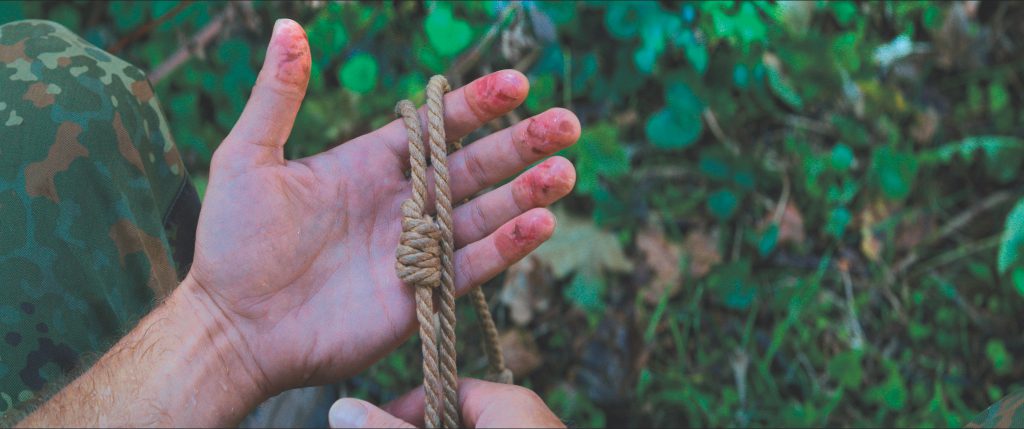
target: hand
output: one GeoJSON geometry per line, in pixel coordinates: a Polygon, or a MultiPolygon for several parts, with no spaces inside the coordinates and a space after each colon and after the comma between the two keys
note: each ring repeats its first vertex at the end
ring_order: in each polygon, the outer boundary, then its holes
{"type": "MultiPolygon", "coordinates": [[[[459,388],[460,404],[462,416],[462,424],[469,428],[553,427],[564,428],[565,426],[533,391],[519,386],[501,384],[472,379],[461,379],[459,388]]],[[[337,401],[332,407],[329,413],[330,428],[352,427],[357,428],[386,427],[393,428],[423,427],[424,405],[424,393],[421,387],[387,404],[382,409],[362,400],[347,398],[337,401]]]]}
{"type": "MultiPolygon", "coordinates": [[[[182,290],[201,298],[222,329],[230,330],[228,343],[266,396],[294,386],[332,381],[362,370],[409,338],[416,325],[413,290],[401,283],[395,273],[395,252],[400,232],[400,205],[412,192],[404,173],[409,164],[405,130],[398,120],[316,156],[289,162],[282,152],[307,87],[310,65],[309,47],[303,29],[291,20],[279,20],[275,27],[263,66],[244,112],[213,156],[209,184],[199,222],[194,263],[182,290]]],[[[454,209],[456,251],[455,256],[457,295],[495,276],[551,236],[556,220],[544,207],[566,195],[575,183],[575,169],[565,158],[552,157],[510,182],[454,209]]],[[[581,128],[575,115],[563,109],[553,109],[472,143],[449,158],[453,201],[459,201],[501,181],[543,158],[576,142],[581,128]]],[[[447,138],[455,140],[521,104],[530,86],[523,75],[512,70],[493,73],[445,95],[447,138]]]]}

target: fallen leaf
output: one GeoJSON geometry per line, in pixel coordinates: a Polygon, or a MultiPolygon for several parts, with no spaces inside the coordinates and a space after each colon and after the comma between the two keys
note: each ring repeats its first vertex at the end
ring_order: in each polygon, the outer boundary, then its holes
{"type": "Polygon", "coordinates": [[[884,245],[878,236],[876,229],[877,224],[889,217],[890,210],[887,204],[882,200],[877,200],[876,202],[865,207],[860,214],[860,226],[861,240],[860,247],[863,254],[870,260],[876,262],[880,260],[884,249],[884,245]]]}
{"type": "Polygon", "coordinates": [[[616,236],[598,227],[592,221],[561,213],[556,213],[559,223],[557,230],[549,240],[533,252],[537,258],[550,266],[555,276],[561,278],[575,272],[598,278],[602,277],[602,271],[623,272],[631,270],[634,266],[624,253],[616,236]]]}
{"type": "Polygon", "coordinates": [[[507,368],[513,373],[515,379],[521,379],[534,371],[543,364],[543,358],[533,337],[527,332],[518,328],[514,328],[503,332],[499,338],[499,343],[502,350],[507,368]]]}
{"type": "Polygon", "coordinates": [[[679,245],[668,242],[662,233],[654,230],[646,230],[639,232],[636,238],[637,248],[644,258],[645,263],[654,271],[654,277],[650,283],[644,286],[642,292],[646,301],[654,305],[667,293],[671,296],[678,291],[682,283],[682,271],[681,266],[682,250],[679,245]]]}
{"type": "Polygon", "coordinates": [[[914,141],[920,144],[925,144],[931,142],[939,125],[940,117],[936,109],[930,107],[922,112],[918,112],[915,116],[915,121],[910,130],[910,134],[914,141]]]}
{"type": "Polygon", "coordinates": [[[499,296],[500,301],[509,308],[512,321],[519,326],[525,326],[530,323],[536,313],[545,311],[549,306],[553,280],[552,276],[544,264],[539,263],[536,257],[531,255],[510,266],[506,273],[504,283],[499,296]]]}
{"type": "MultiPolygon", "coordinates": [[[[791,201],[789,201],[782,213],[781,217],[778,221],[778,233],[776,243],[781,245],[786,243],[801,244],[805,239],[805,233],[803,217],[797,206],[791,201]]],[[[759,227],[762,231],[776,221],[774,213],[769,213],[759,227]]]]}
{"type": "Polygon", "coordinates": [[[713,267],[722,261],[721,255],[718,249],[717,240],[699,229],[688,233],[684,242],[684,250],[690,261],[689,268],[689,274],[694,278],[700,278],[708,274],[713,267]]]}
{"type": "Polygon", "coordinates": [[[905,250],[913,248],[919,244],[936,229],[934,216],[922,215],[914,218],[905,218],[898,227],[895,243],[897,249],[905,250]]]}

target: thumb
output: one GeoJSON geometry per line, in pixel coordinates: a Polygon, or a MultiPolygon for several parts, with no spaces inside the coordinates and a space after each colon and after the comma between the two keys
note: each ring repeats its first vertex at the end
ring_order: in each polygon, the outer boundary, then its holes
{"type": "Polygon", "coordinates": [[[367,402],[352,398],[343,398],[334,403],[329,412],[329,424],[331,428],[415,428],[410,424],[397,418],[375,406],[367,402]]]}
{"type": "Polygon", "coordinates": [[[222,145],[228,148],[232,158],[242,158],[261,165],[284,162],[283,147],[292,129],[309,81],[311,62],[308,40],[305,32],[299,24],[289,19],[279,19],[275,24],[264,62],[248,101],[239,119],[222,145]]]}

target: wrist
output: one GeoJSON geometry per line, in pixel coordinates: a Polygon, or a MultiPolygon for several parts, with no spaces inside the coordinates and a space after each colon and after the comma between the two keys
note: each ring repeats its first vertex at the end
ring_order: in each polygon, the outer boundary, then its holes
{"type": "Polygon", "coordinates": [[[206,362],[213,378],[211,381],[236,395],[241,403],[252,408],[275,394],[272,390],[268,378],[258,363],[248,343],[233,321],[217,303],[209,291],[189,274],[169,300],[173,311],[177,313],[174,318],[190,321],[194,325],[189,331],[201,338],[195,351],[199,359],[206,362]]]}

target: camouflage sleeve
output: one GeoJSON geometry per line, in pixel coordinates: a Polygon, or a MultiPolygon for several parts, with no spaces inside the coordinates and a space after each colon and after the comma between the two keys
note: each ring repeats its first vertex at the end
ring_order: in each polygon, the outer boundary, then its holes
{"type": "Polygon", "coordinates": [[[973,419],[966,427],[971,428],[1001,428],[1024,427],[1024,390],[1008,396],[991,406],[973,419]]]}
{"type": "Polygon", "coordinates": [[[45,385],[62,381],[85,356],[100,355],[152,307],[155,298],[171,292],[190,263],[199,204],[152,89],[143,71],[93,46],[57,23],[42,21],[21,21],[0,25],[0,338],[0,415],[38,396],[45,385]]]}

